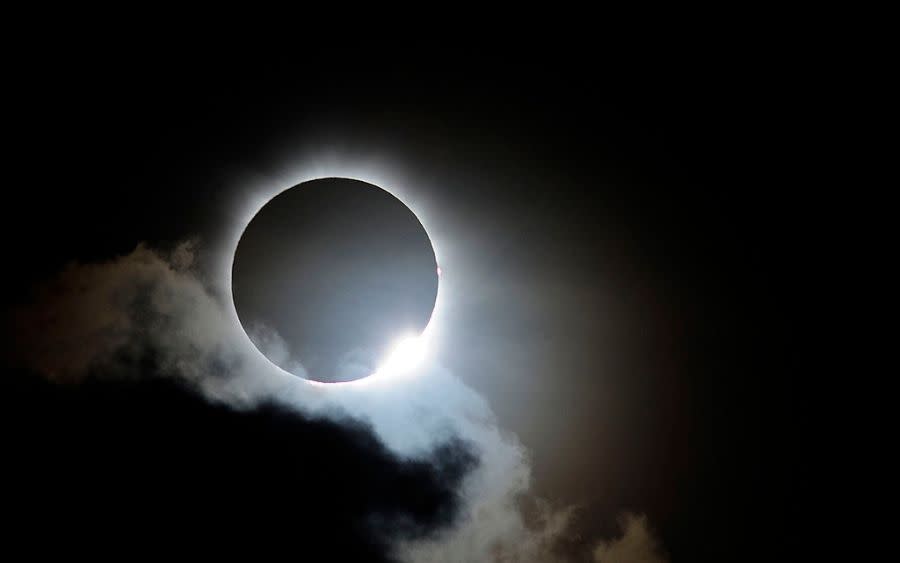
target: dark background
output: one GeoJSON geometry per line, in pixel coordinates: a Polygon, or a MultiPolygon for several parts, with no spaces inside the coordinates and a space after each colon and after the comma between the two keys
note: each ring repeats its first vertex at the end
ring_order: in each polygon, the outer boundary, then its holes
{"type": "MultiPolygon", "coordinates": [[[[270,165],[297,146],[383,147],[435,181],[429,196],[460,230],[457,251],[467,256],[465,275],[472,300],[459,303],[451,326],[469,328],[449,335],[446,363],[487,397],[501,421],[533,451],[537,491],[557,502],[586,505],[578,525],[587,539],[611,531],[620,510],[645,511],[674,561],[788,560],[799,475],[797,464],[799,406],[792,356],[795,232],[802,228],[801,187],[787,171],[785,149],[791,139],[791,93],[784,69],[756,43],[738,40],[627,42],[612,48],[587,41],[451,47],[310,42],[269,49],[148,45],[95,36],[24,54],[13,65],[8,114],[16,172],[6,185],[6,302],[27,300],[29,288],[70,260],[97,260],[129,252],[139,240],[163,246],[198,233],[215,233],[233,202],[226,179],[233,173],[270,165]]],[[[18,479],[51,479],[27,469],[29,461],[18,449],[10,456],[25,464],[18,479]]],[[[25,404],[45,405],[42,394],[16,384],[25,404]]],[[[16,424],[17,439],[28,443],[32,426],[16,424]]],[[[291,510],[274,503],[259,510],[291,510]]]]}

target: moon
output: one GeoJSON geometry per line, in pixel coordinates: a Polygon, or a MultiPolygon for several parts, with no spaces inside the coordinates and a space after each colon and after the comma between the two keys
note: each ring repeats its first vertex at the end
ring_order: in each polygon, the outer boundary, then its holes
{"type": "Polygon", "coordinates": [[[375,373],[400,342],[407,343],[422,333],[429,323],[437,296],[439,272],[433,244],[420,220],[403,202],[382,188],[359,180],[344,178],[323,178],[304,182],[282,192],[265,204],[249,222],[238,242],[232,266],[232,294],[240,322],[255,346],[275,364],[302,377],[325,383],[357,380],[375,373]]]}

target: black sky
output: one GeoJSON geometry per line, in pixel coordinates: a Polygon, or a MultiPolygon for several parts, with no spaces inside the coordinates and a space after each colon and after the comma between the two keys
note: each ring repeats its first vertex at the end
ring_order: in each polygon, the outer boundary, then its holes
{"type": "MultiPolygon", "coordinates": [[[[215,237],[240,199],[235,184],[277,168],[295,151],[324,146],[360,155],[387,155],[413,178],[431,178],[427,200],[440,214],[465,267],[453,272],[464,295],[451,315],[454,331],[441,355],[452,369],[487,397],[502,422],[533,451],[537,490],[551,498],[587,504],[580,525],[589,533],[610,529],[620,510],[647,512],[674,561],[775,560],[792,544],[786,533],[793,507],[795,418],[800,406],[794,386],[791,348],[795,212],[800,195],[783,170],[780,75],[755,49],[734,44],[685,49],[674,44],[594,50],[588,41],[556,48],[438,49],[297,45],[274,54],[241,49],[188,51],[128,45],[118,48],[89,40],[37,53],[17,63],[12,116],[17,172],[6,190],[7,304],[27,300],[29,289],[71,260],[98,260],[129,252],[139,240],[164,247],[189,236],[215,237]]],[[[42,503],[54,504],[53,452],[32,453],[36,439],[51,449],[66,441],[26,414],[36,412],[90,426],[67,410],[68,401],[94,401],[94,391],[51,391],[38,384],[14,385],[4,400],[16,405],[4,431],[16,436],[11,456],[19,461],[11,487],[51,482],[42,503]]],[[[196,416],[214,436],[223,432],[217,421],[257,429],[282,412],[243,417],[216,412],[196,416]]],[[[183,463],[189,438],[179,437],[179,449],[160,448],[154,467],[183,463]]],[[[106,438],[89,431],[84,463],[101,464],[106,438]]],[[[248,501],[252,510],[290,511],[290,499],[248,501]]],[[[255,457],[265,464],[281,451],[276,439],[255,457]]],[[[354,456],[354,429],[328,428],[327,432],[348,433],[346,456],[354,456]]],[[[146,404],[128,418],[146,433],[146,404]]],[[[438,496],[425,519],[444,513],[438,496]]],[[[361,437],[364,455],[380,455],[361,437]]],[[[188,459],[205,464],[214,460],[188,453],[188,459]]],[[[100,393],[136,393],[125,388],[100,393]]]]}

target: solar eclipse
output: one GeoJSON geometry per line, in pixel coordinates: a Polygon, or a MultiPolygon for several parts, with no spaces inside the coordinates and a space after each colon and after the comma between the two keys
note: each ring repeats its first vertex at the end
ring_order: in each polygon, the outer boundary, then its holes
{"type": "Polygon", "coordinates": [[[389,362],[399,370],[409,366],[423,352],[416,349],[416,339],[427,326],[435,306],[439,274],[434,249],[422,223],[404,203],[380,187],[359,180],[344,178],[322,178],[301,183],[280,193],[263,206],[251,220],[239,240],[232,267],[232,290],[236,311],[245,330],[259,350],[282,368],[315,381],[327,383],[358,380],[374,373],[389,362]]]}

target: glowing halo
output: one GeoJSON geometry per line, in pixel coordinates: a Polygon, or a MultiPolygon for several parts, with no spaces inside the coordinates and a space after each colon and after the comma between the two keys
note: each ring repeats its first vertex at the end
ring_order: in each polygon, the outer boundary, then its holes
{"type": "MultiPolygon", "coordinates": [[[[279,182],[278,186],[262,191],[257,187],[255,197],[248,198],[248,204],[242,210],[237,228],[229,237],[226,268],[227,294],[233,296],[231,274],[239,241],[250,222],[269,202],[282,193],[302,183],[323,178],[337,178],[360,181],[376,186],[400,201],[418,220],[430,243],[435,256],[437,275],[436,293],[433,308],[425,326],[419,334],[405,334],[395,339],[390,351],[382,357],[374,371],[368,375],[354,380],[326,382],[299,376],[277,365],[254,344],[246,330],[242,330],[249,348],[265,360],[268,365],[275,367],[280,374],[296,379],[301,379],[310,385],[325,388],[333,388],[351,386],[365,386],[399,379],[421,373],[417,368],[427,360],[433,350],[435,328],[443,307],[441,282],[442,274],[439,247],[426,225],[427,219],[421,209],[417,210],[411,196],[412,192],[397,188],[396,184],[378,174],[359,174],[327,172],[320,167],[317,171],[301,174],[288,182],[279,182]]],[[[228,300],[228,309],[236,324],[242,326],[233,297],[228,300]]]]}

